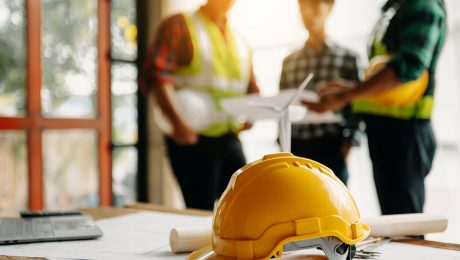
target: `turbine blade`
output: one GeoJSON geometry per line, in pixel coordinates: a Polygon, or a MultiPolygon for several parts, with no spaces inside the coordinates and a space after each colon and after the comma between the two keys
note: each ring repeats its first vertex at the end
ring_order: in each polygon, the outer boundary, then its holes
{"type": "Polygon", "coordinates": [[[282,108],[282,110],[284,110],[286,109],[299,98],[303,91],[308,85],[312,79],[314,74],[310,73],[301,84],[300,84],[295,93],[291,98],[282,108]]]}

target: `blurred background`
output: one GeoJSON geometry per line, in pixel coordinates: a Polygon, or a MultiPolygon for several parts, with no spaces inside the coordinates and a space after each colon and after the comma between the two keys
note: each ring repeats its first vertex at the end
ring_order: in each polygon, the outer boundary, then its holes
{"type": "MultiPolygon", "coordinates": [[[[180,193],[173,179],[160,134],[154,123],[151,104],[138,88],[138,71],[161,18],[178,12],[195,10],[204,0],[0,0],[0,213],[25,209],[69,209],[107,205],[120,206],[138,201],[149,202],[175,207],[184,207],[180,193]]],[[[457,201],[460,195],[460,77],[460,51],[456,47],[460,45],[460,1],[446,0],[449,17],[449,35],[438,68],[436,102],[433,122],[439,146],[433,170],[427,179],[426,212],[445,214],[450,220],[450,227],[446,233],[428,237],[440,241],[460,243],[460,205],[457,201]]],[[[229,16],[231,25],[244,36],[252,48],[255,74],[263,95],[275,95],[279,90],[278,84],[283,59],[288,53],[301,46],[308,36],[304,29],[298,13],[296,0],[237,0],[229,16]]],[[[336,5],[328,24],[328,33],[331,38],[362,55],[362,67],[366,66],[366,45],[371,30],[379,15],[383,0],[336,0],[336,5]]],[[[364,216],[379,215],[365,135],[362,145],[353,149],[349,158],[350,186],[364,216]]],[[[262,155],[280,150],[276,144],[277,128],[275,121],[260,121],[241,136],[248,161],[259,159],[262,155]]]]}

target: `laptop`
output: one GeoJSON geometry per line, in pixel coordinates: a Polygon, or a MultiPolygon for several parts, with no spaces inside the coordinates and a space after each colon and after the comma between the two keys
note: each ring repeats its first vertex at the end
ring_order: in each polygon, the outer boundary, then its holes
{"type": "Polygon", "coordinates": [[[75,240],[92,239],[100,237],[103,233],[95,224],[91,217],[83,215],[76,216],[68,216],[46,217],[34,218],[12,219],[0,219],[0,245],[6,245],[24,243],[39,242],[56,241],[75,240]]]}

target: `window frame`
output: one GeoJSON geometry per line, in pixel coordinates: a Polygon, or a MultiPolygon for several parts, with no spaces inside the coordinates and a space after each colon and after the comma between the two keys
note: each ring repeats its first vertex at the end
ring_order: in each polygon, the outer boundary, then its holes
{"type": "Polygon", "coordinates": [[[25,8],[27,20],[25,28],[26,40],[26,97],[26,112],[24,117],[0,117],[0,130],[26,130],[27,136],[28,192],[28,206],[30,210],[42,210],[44,206],[44,179],[42,137],[42,131],[46,129],[60,130],[77,129],[91,129],[97,132],[98,139],[97,144],[99,184],[99,206],[112,206],[112,180],[111,169],[112,165],[111,144],[111,87],[110,32],[110,0],[97,0],[98,6],[97,14],[98,18],[97,52],[97,112],[95,118],[82,119],[66,118],[47,118],[42,115],[41,106],[42,66],[41,48],[42,18],[42,0],[25,0],[25,8]]]}

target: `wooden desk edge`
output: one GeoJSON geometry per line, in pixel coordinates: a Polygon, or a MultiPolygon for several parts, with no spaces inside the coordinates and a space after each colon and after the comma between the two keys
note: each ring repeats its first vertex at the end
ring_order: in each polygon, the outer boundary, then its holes
{"type": "Polygon", "coordinates": [[[193,209],[178,209],[151,204],[143,203],[136,203],[138,204],[127,205],[121,208],[108,207],[90,208],[81,209],[80,211],[91,216],[97,220],[107,218],[115,217],[147,211],[152,211],[168,213],[187,215],[198,216],[212,216],[212,212],[203,210],[193,209]]]}
{"type": "Polygon", "coordinates": [[[398,240],[392,240],[392,242],[404,243],[414,245],[430,247],[434,248],[450,250],[455,251],[460,251],[460,244],[446,243],[434,241],[417,239],[404,239],[398,240]]]}
{"type": "Polygon", "coordinates": [[[134,209],[145,210],[149,210],[153,211],[171,213],[188,215],[199,216],[212,216],[212,211],[196,209],[177,209],[153,204],[143,203],[135,203],[137,204],[127,205],[126,204],[125,208],[134,209]]]}

